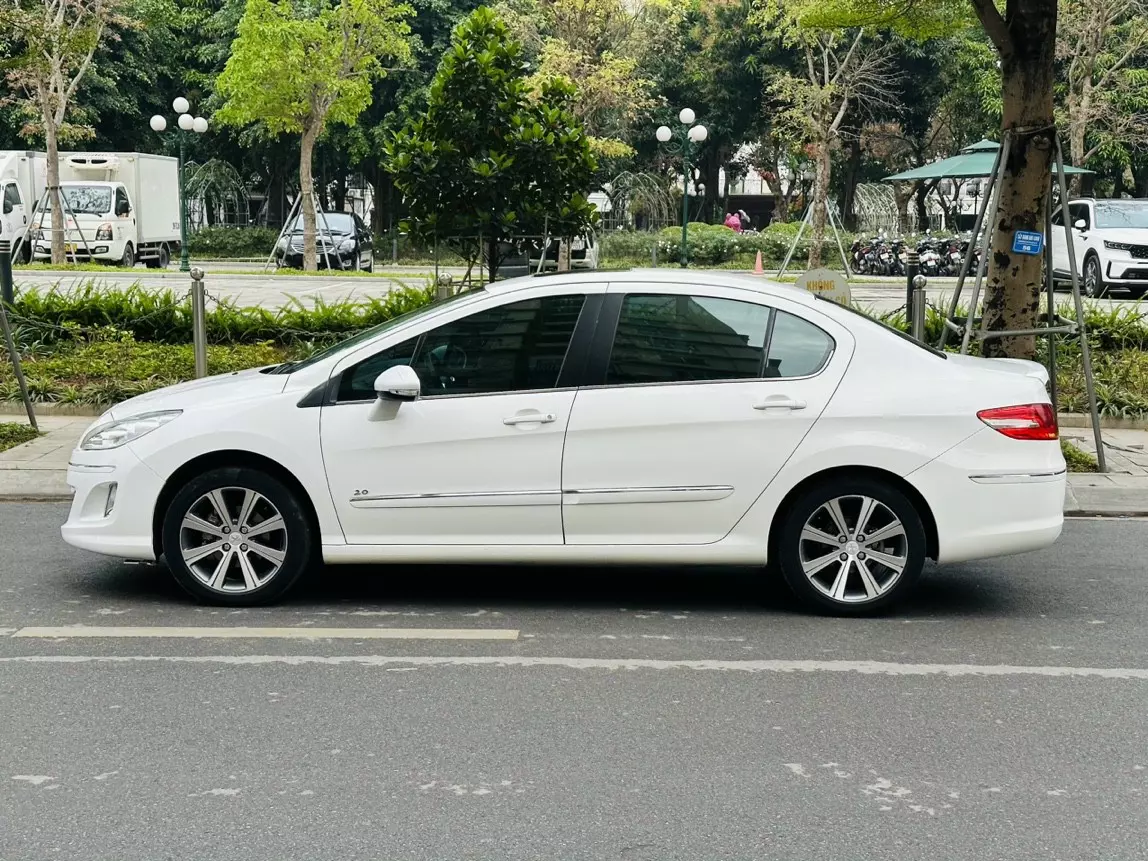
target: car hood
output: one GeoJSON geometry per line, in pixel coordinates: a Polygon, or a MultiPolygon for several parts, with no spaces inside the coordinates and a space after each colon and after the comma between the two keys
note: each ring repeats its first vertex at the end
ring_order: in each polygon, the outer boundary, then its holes
{"type": "Polygon", "coordinates": [[[156,390],[120,403],[102,416],[103,420],[124,418],[142,413],[174,409],[184,409],[235,401],[243,401],[283,392],[290,375],[263,373],[261,368],[247,370],[193,380],[156,390]]]}
{"type": "Polygon", "coordinates": [[[1148,245],[1148,229],[1140,228],[1095,228],[1096,234],[1105,240],[1133,244],[1148,245]]]}
{"type": "Polygon", "coordinates": [[[982,370],[996,371],[1024,376],[1038,380],[1046,386],[1049,382],[1049,375],[1046,367],[1036,362],[1019,359],[997,358],[987,358],[956,354],[948,354],[947,359],[959,366],[982,370]]]}

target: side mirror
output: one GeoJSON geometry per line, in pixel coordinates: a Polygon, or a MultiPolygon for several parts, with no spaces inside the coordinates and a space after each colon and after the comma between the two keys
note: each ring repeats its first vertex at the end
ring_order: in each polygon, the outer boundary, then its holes
{"type": "Polygon", "coordinates": [[[419,398],[421,390],[421,382],[415,370],[408,365],[396,365],[380,373],[375,380],[374,387],[378,397],[383,400],[406,401],[414,401],[419,398]]]}
{"type": "Polygon", "coordinates": [[[1083,219],[1079,219],[1074,222],[1075,229],[1082,231],[1086,229],[1087,225],[1086,221],[1083,219]]]}

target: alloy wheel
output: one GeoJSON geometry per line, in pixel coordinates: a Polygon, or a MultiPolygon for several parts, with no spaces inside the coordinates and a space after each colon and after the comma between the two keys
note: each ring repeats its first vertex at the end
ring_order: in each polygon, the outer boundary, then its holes
{"type": "Polygon", "coordinates": [[[835,497],[820,505],[806,521],[800,534],[799,560],[806,579],[817,591],[836,602],[859,603],[875,600],[890,591],[899,581],[908,564],[909,548],[907,532],[901,521],[887,505],[865,494],[835,497]]]}
{"type": "Polygon", "coordinates": [[[239,487],[221,487],[203,494],[189,507],[182,520],[179,533],[180,553],[188,569],[197,580],[213,591],[234,594],[251,592],[262,587],[278,574],[286,557],[288,535],[286,522],[277,507],[265,496],[251,489],[239,487]]]}
{"type": "Polygon", "coordinates": [[[1099,268],[1095,259],[1090,257],[1085,264],[1083,282],[1084,292],[1087,297],[1097,297],[1099,293],[1099,268]]]}

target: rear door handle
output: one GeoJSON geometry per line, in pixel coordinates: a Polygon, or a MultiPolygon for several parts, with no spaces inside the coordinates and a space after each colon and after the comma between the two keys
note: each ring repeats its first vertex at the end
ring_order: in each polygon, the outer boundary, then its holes
{"type": "Polygon", "coordinates": [[[784,397],[770,397],[761,403],[753,405],[755,410],[763,411],[773,409],[800,410],[805,409],[807,405],[806,401],[784,397]]]}
{"type": "Polygon", "coordinates": [[[530,424],[528,423],[542,424],[556,422],[557,415],[550,413],[543,414],[536,412],[531,413],[519,414],[504,418],[502,423],[505,425],[530,424]]]}

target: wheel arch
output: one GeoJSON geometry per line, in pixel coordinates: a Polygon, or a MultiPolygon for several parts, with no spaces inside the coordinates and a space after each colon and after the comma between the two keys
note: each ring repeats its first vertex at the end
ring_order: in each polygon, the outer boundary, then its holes
{"type": "Polygon", "coordinates": [[[228,467],[239,467],[263,471],[280,481],[297,494],[316,537],[321,535],[316,507],[305,487],[291,471],[273,459],[250,451],[230,449],[202,454],[186,462],[169,476],[159,494],[153,513],[152,534],[153,548],[157,560],[162,556],[163,521],[172,500],[181,487],[194,476],[213,469],[228,467]]]}
{"type": "Polygon", "coordinates": [[[798,497],[813,487],[836,479],[851,478],[865,478],[886,483],[904,495],[913,505],[921,519],[926,535],[926,552],[929,559],[937,559],[939,544],[938,532],[935,517],[926,499],[911,483],[901,476],[881,468],[858,466],[838,466],[809,475],[797,484],[788,492],[775,509],[770,525],[766,558],[773,561],[777,558],[776,547],[785,513],[798,497]]]}

